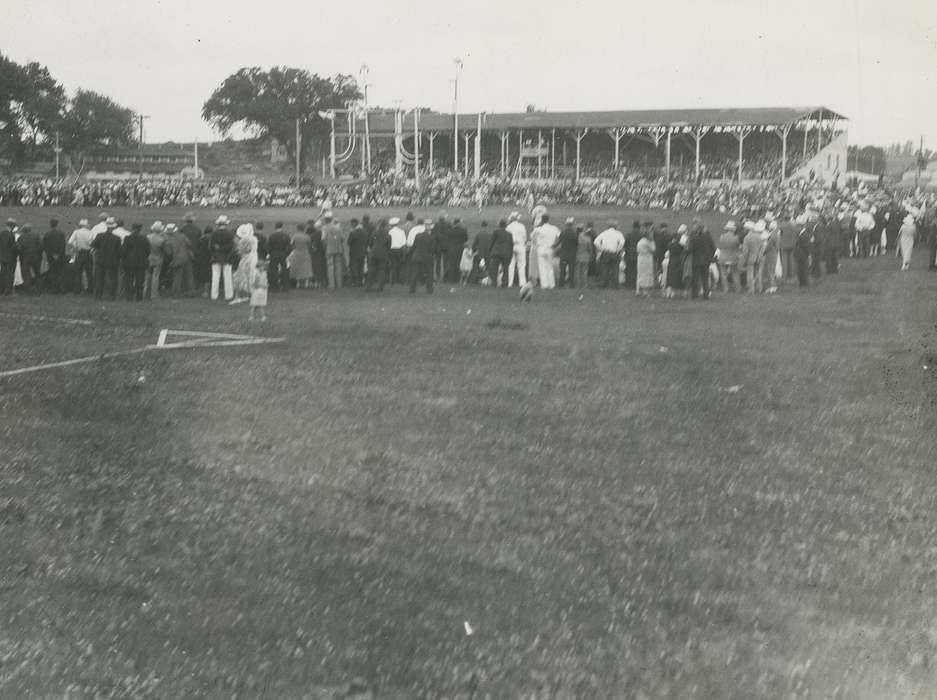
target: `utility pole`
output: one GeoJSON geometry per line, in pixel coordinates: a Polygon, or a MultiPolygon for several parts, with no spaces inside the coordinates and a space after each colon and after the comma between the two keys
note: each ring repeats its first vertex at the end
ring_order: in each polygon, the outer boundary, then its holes
{"type": "Polygon", "coordinates": [[[459,119],[458,110],[458,86],[459,76],[463,66],[463,61],[459,58],[455,59],[456,70],[454,84],[454,132],[453,136],[454,148],[454,155],[453,170],[458,173],[459,151],[459,144],[458,123],[459,119]]]}
{"type": "Polygon", "coordinates": [[[301,184],[300,154],[301,152],[301,138],[300,119],[296,118],[295,153],[295,159],[296,175],[295,179],[297,192],[299,191],[301,184]]]}
{"type": "Polygon", "coordinates": [[[58,129],[55,133],[55,145],[54,149],[55,155],[55,172],[57,181],[60,177],[60,154],[62,150],[60,146],[59,135],[58,129]]]}
{"type": "Polygon", "coordinates": [[[142,179],[143,173],[143,156],[144,134],[144,120],[149,119],[149,115],[139,114],[135,117],[139,125],[139,145],[138,149],[139,155],[139,174],[142,179]]]}
{"type": "MultiPolygon", "coordinates": [[[[919,153],[918,151],[916,174],[915,179],[915,183],[916,189],[919,185],[920,176],[925,165],[924,161],[923,150],[923,134],[920,138],[919,153]]],[[[933,263],[933,259],[931,262],[933,263]]]]}
{"type": "Polygon", "coordinates": [[[369,68],[367,64],[362,64],[360,71],[361,83],[363,96],[364,118],[364,134],[365,144],[363,156],[367,172],[370,173],[371,167],[371,150],[369,126],[368,103],[368,86],[367,79],[369,72],[369,68]]]}

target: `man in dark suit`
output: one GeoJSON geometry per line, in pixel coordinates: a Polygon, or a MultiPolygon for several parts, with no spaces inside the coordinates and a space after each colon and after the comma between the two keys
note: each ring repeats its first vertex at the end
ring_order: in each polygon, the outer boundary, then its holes
{"type": "Polygon", "coordinates": [[[445,254],[444,263],[444,279],[449,283],[457,283],[460,277],[459,266],[463,249],[468,239],[468,233],[460,218],[455,217],[449,232],[449,237],[445,254]]]}
{"type": "Polygon", "coordinates": [[[702,299],[710,299],[710,282],[709,267],[714,257],[716,250],[715,244],[708,229],[703,226],[700,219],[696,218],[692,229],[690,233],[687,252],[691,257],[691,298],[697,299],[702,291],[702,299]]]}
{"type": "Polygon", "coordinates": [[[368,248],[368,234],[362,225],[355,219],[350,219],[351,230],[348,235],[347,242],[349,261],[349,273],[350,285],[359,287],[364,285],[364,269],[368,248]]]}
{"type": "Polygon", "coordinates": [[[42,247],[49,265],[47,275],[48,289],[54,293],[60,294],[65,291],[64,279],[66,255],[66,241],[64,233],[58,227],[58,220],[54,218],[50,220],[50,228],[42,240],[42,247]]]}
{"type": "Polygon", "coordinates": [[[513,237],[507,230],[507,223],[506,219],[501,219],[497,228],[493,233],[489,256],[488,270],[492,285],[507,287],[509,283],[509,267],[513,254],[513,237]]]}
{"type": "MultiPolygon", "coordinates": [[[[824,257],[827,274],[833,274],[838,272],[838,253],[841,246],[842,228],[840,220],[837,217],[835,212],[825,212],[823,221],[825,222],[824,245],[824,257]]],[[[882,230],[884,230],[884,219],[882,222],[882,230]]],[[[880,230],[877,236],[881,236],[880,230]]]]}
{"type": "Polygon", "coordinates": [[[306,231],[310,238],[310,250],[314,285],[319,288],[327,288],[328,284],[325,254],[325,249],[321,229],[314,220],[310,219],[307,223],[306,231]]]}
{"type": "Polygon", "coordinates": [[[23,288],[26,293],[39,292],[39,278],[41,269],[42,251],[41,241],[38,234],[34,232],[29,224],[23,224],[17,246],[19,254],[21,272],[23,279],[23,288]]]}
{"type": "Polygon", "coordinates": [[[475,254],[475,268],[472,273],[472,278],[477,281],[483,276],[481,271],[483,262],[486,270],[490,267],[490,262],[489,258],[493,236],[486,221],[482,221],[480,230],[473,243],[473,251],[475,254]]]}
{"type": "Polygon", "coordinates": [[[368,272],[367,289],[372,290],[375,286],[382,292],[387,279],[390,255],[391,237],[387,226],[382,223],[370,238],[368,265],[368,272]]]}
{"type": "MultiPolygon", "coordinates": [[[[447,219],[445,212],[440,212],[439,216],[432,230],[435,246],[434,273],[436,281],[441,281],[445,279],[444,274],[444,264],[450,243],[451,227],[447,219]]],[[[448,279],[444,281],[452,281],[448,279]]]]}
{"type": "Polygon", "coordinates": [[[431,233],[423,223],[421,229],[413,238],[408,254],[408,258],[410,274],[410,294],[415,293],[417,285],[421,279],[425,282],[427,293],[433,293],[433,266],[435,258],[434,241],[431,233]]]}
{"type": "Polygon", "coordinates": [[[106,221],[106,228],[104,232],[97,235],[92,242],[92,247],[95,252],[94,272],[95,280],[95,295],[97,299],[102,299],[106,286],[110,300],[117,300],[118,272],[121,259],[121,239],[113,233],[117,225],[116,220],[110,216],[106,221]]]}
{"type": "Polygon", "coordinates": [[[190,212],[185,214],[184,219],[185,223],[180,230],[189,240],[192,252],[198,250],[202,233],[201,229],[194,223],[194,214],[190,212]]]}
{"type": "Polygon", "coordinates": [[[148,240],[142,233],[142,225],[136,222],[131,228],[131,233],[122,242],[121,257],[123,262],[127,300],[132,301],[142,301],[144,280],[146,276],[150,251],[150,244],[148,240]]]}
{"type": "Polygon", "coordinates": [[[575,288],[575,276],[576,254],[578,247],[578,234],[575,229],[573,217],[568,217],[564,228],[561,232],[556,245],[557,255],[559,262],[559,274],[558,289],[567,284],[569,288],[575,288]]]}
{"type": "Polygon", "coordinates": [[[223,285],[225,300],[230,301],[234,298],[232,260],[235,249],[234,233],[229,230],[229,221],[227,215],[220,215],[216,221],[216,226],[211,235],[209,243],[210,249],[211,273],[211,291],[210,295],[212,300],[217,300],[219,296],[219,287],[223,285]]]}
{"type": "Polygon", "coordinates": [[[0,233],[0,296],[12,295],[15,275],[15,269],[18,253],[15,236],[16,220],[8,217],[5,228],[0,233]]]}
{"type": "Polygon", "coordinates": [[[287,264],[287,259],[293,247],[291,239],[285,232],[283,222],[276,222],[274,231],[267,242],[267,252],[269,256],[269,266],[268,270],[269,284],[271,291],[289,290],[290,286],[287,264]]]}
{"type": "Polygon", "coordinates": [[[641,225],[639,221],[635,220],[632,228],[625,237],[624,257],[625,263],[625,289],[632,290],[636,289],[637,245],[642,237],[641,225]]]}

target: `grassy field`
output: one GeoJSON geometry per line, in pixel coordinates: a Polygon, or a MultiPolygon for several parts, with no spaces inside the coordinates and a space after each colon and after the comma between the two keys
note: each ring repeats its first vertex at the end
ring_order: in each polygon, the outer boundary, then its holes
{"type": "MultiPolygon", "coordinates": [[[[272,297],[269,322],[248,324],[247,309],[199,300],[99,303],[70,296],[0,299],[0,370],[153,344],[161,327],[287,337],[284,345],[151,352],[0,380],[0,697],[18,698],[538,698],[829,698],[871,700],[935,697],[937,685],[937,448],[937,275],[918,270],[901,275],[890,258],[846,262],[842,273],[803,293],[786,285],[776,297],[717,296],[710,302],[639,300],[623,292],[541,292],[525,305],[509,290],[440,287],[432,294],[297,291],[272,297]],[[91,325],[68,325],[25,315],[91,320],[91,325]]],[[[277,212],[265,220],[299,220],[305,213],[277,212]]]]}

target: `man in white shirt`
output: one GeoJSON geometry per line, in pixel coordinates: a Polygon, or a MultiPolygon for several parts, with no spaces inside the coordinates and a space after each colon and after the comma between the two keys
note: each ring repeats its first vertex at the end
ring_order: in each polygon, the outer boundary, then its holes
{"type": "Polygon", "coordinates": [[[606,229],[597,236],[594,242],[596,257],[600,272],[601,283],[603,287],[618,289],[619,283],[619,260],[625,245],[624,235],[617,228],[617,222],[611,221],[606,229]]]}
{"type": "Polygon", "coordinates": [[[542,214],[541,225],[536,228],[537,252],[537,262],[540,278],[540,286],[544,289],[555,289],[554,254],[554,248],[560,236],[560,230],[551,223],[547,214],[542,214]]]}
{"type": "Polygon", "coordinates": [[[75,285],[75,292],[79,294],[85,291],[89,294],[93,293],[92,244],[94,235],[88,227],[88,219],[82,219],[79,223],[79,228],[75,229],[69,238],[66,247],[66,252],[69,262],[73,265],[75,285]],[[83,281],[83,274],[86,281],[83,281]]]}
{"type": "Polygon", "coordinates": [[[392,217],[388,222],[391,228],[389,229],[390,243],[389,259],[390,273],[390,282],[398,284],[403,283],[401,275],[407,241],[407,237],[406,233],[400,226],[400,219],[397,217],[392,217]]]}
{"type": "Polygon", "coordinates": [[[91,228],[92,239],[101,233],[107,231],[106,221],[110,217],[106,212],[102,212],[99,216],[99,222],[95,226],[91,228]]]}
{"type": "Polygon", "coordinates": [[[512,258],[509,264],[509,287],[514,285],[515,269],[517,272],[518,284],[523,287],[527,281],[526,277],[527,233],[526,227],[520,220],[519,212],[512,212],[509,218],[510,222],[506,228],[513,238],[513,253],[512,258]]]}
{"type": "Polygon", "coordinates": [[[418,223],[412,227],[407,235],[407,248],[412,248],[414,244],[414,241],[417,235],[423,233],[427,230],[426,226],[422,223],[418,223]]]}
{"type": "Polygon", "coordinates": [[[531,215],[534,228],[537,228],[547,220],[543,217],[547,216],[547,209],[542,203],[532,208],[531,215]]]}

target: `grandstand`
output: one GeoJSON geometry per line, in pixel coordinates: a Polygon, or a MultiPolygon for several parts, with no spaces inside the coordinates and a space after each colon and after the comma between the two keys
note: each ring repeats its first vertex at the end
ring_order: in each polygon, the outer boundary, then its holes
{"type": "Polygon", "coordinates": [[[829,182],[845,173],[845,149],[848,118],[830,108],[822,107],[800,107],[572,112],[549,112],[450,114],[413,110],[407,112],[359,114],[354,119],[337,113],[332,134],[330,159],[333,176],[343,169],[364,168],[372,151],[392,154],[394,171],[419,178],[420,173],[444,167],[477,177],[484,173],[531,179],[581,178],[601,174],[613,174],[623,169],[653,172],[667,179],[787,179],[809,163],[812,173],[829,182]],[[836,154],[825,152],[836,144],[836,154]]]}

